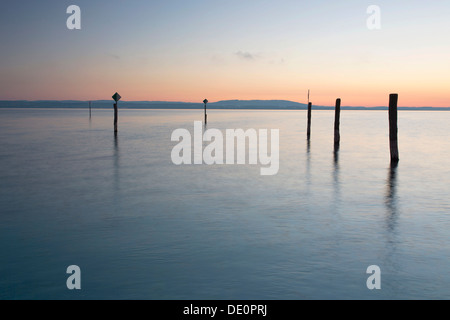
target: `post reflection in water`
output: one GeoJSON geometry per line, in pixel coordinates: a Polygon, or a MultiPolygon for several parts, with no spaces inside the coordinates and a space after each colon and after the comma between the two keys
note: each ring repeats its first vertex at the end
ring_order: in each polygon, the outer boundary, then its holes
{"type": "Polygon", "coordinates": [[[334,144],[333,161],[333,182],[335,194],[336,200],[335,198],[336,205],[337,205],[340,199],[340,190],[339,171],[339,144],[334,144]]]}
{"type": "Polygon", "coordinates": [[[119,154],[119,144],[117,132],[114,135],[114,144],[113,157],[114,177],[114,188],[117,192],[119,189],[119,182],[120,184],[119,177],[119,165],[120,167],[119,159],[120,155],[119,154]]]}
{"type": "Polygon", "coordinates": [[[398,217],[397,198],[397,175],[398,163],[392,163],[389,169],[388,179],[386,186],[386,192],[385,203],[387,210],[387,216],[386,218],[388,231],[391,232],[395,231],[395,229],[398,217]]]}
{"type": "Polygon", "coordinates": [[[307,187],[308,192],[310,191],[311,181],[311,167],[310,169],[311,163],[311,143],[309,139],[307,141],[306,160],[306,177],[307,187]]]}
{"type": "Polygon", "coordinates": [[[338,165],[339,159],[339,153],[340,145],[338,144],[334,144],[334,162],[335,166],[338,165]]]}
{"type": "MultiPolygon", "coordinates": [[[[207,123],[203,123],[202,129],[203,131],[202,130],[202,135],[204,135],[204,134],[208,129],[207,123]]],[[[202,151],[201,149],[202,156],[202,160],[203,158],[203,150],[205,150],[206,144],[205,146],[205,141],[202,137],[202,151]]]]}

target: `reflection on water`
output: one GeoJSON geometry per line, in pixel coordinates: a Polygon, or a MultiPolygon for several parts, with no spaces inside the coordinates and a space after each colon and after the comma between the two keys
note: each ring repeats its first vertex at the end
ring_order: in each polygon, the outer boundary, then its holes
{"type": "Polygon", "coordinates": [[[339,159],[339,155],[340,145],[338,144],[334,144],[334,165],[336,166],[338,163],[339,159]]]}
{"type": "Polygon", "coordinates": [[[385,264],[391,267],[391,268],[400,270],[404,268],[404,266],[398,258],[399,252],[399,240],[400,228],[398,224],[398,207],[397,184],[397,169],[398,163],[391,163],[391,164],[388,170],[388,177],[386,181],[385,202],[386,211],[385,224],[384,228],[386,229],[386,247],[385,264]]]}
{"type": "Polygon", "coordinates": [[[114,137],[113,161],[114,171],[114,188],[116,192],[118,192],[120,188],[120,184],[119,171],[120,164],[119,159],[120,161],[119,143],[119,139],[117,133],[118,132],[115,132],[114,137]]]}
{"type": "Polygon", "coordinates": [[[339,171],[339,144],[334,144],[333,161],[333,182],[336,199],[335,199],[337,204],[339,201],[340,190],[339,171]]]}
{"type": "Polygon", "coordinates": [[[308,138],[307,140],[306,157],[306,180],[308,194],[310,192],[311,182],[311,142],[308,138]]]}
{"type": "MultiPolygon", "coordinates": [[[[207,123],[203,122],[202,129],[203,130],[202,133],[203,135],[208,129],[207,123]]],[[[203,152],[204,148],[205,150],[206,145],[205,141],[206,140],[202,139],[202,151],[200,152],[203,152]]],[[[202,154],[202,158],[203,160],[203,156],[202,154]]]]}
{"type": "Polygon", "coordinates": [[[389,169],[388,179],[386,186],[386,193],[385,202],[387,210],[387,223],[388,231],[393,232],[395,229],[398,214],[397,209],[397,196],[396,192],[397,186],[397,175],[398,163],[392,163],[389,169]]]}
{"type": "Polygon", "coordinates": [[[117,132],[115,132],[114,137],[114,152],[115,156],[118,156],[118,137],[117,132]]]}

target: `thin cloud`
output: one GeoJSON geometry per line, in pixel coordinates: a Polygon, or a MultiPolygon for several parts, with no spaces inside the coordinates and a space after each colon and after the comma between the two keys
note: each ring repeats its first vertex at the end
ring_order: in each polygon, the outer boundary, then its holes
{"type": "Polygon", "coordinates": [[[244,60],[255,60],[260,57],[259,56],[248,52],[239,51],[235,53],[235,55],[244,60]]]}

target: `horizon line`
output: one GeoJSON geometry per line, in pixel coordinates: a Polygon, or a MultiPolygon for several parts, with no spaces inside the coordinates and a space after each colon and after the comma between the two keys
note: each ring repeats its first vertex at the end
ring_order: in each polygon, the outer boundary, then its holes
{"type": "MultiPolygon", "coordinates": [[[[62,99],[40,99],[36,100],[22,99],[15,99],[11,100],[5,99],[0,99],[0,103],[3,102],[77,102],[81,103],[98,102],[105,102],[110,101],[110,99],[84,100],[62,99]]],[[[308,103],[299,102],[291,100],[275,99],[244,99],[246,100],[238,99],[228,99],[226,100],[210,101],[209,104],[214,104],[222,102],[233,102],[231,101],[240,102],[272,102],[285,102],[299,104],[307,106],[308,103]]],[[[203,105],[203,102],[181,101],[155,100],[121,100],[120,103],[169,103],[192,104],[199,104],[203,105]]],[[[341,107],[352,108],[374,108],[387,107],[387,105],[366,106],[360,105],[344,105],[341,107]]],[[[424,108],[431,109],[429,108],[440,109],[450,109],[450,106],[446,107],[420,106],[399,106],[399,108],[424,108]]],[[[320,107],[328,107],[332,108],[335,106],[329,105],[316,105],[315,106],[313,102],[313,106],[320,107]]],[[[112,98],[111,102],[113,102],[112,98]]]]}

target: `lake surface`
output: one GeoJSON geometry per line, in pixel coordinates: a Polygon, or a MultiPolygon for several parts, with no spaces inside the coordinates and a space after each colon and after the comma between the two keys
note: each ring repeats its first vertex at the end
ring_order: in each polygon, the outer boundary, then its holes
{"type": "Polygon", "coordinates": [[[227,129],[280,129],[280,167],[277,176],[260,176],[260,165],[173,165],[170,152],[177,143],[171,141],[171,133],[178,128],[193,130],[194,121],[202,119],[202,110],[119,110],[119,134],[113,137],[113,110],[94,110],[90,121],[87,109],[0,109],[0,299],[341,299],[450,299],[450,112],[399,111],[399,136],[400,162],[397,168],[390,168],[387,111],[341,111],[341,144],[339,152],[333,153],[333,131],[334,113],[330,111],[313,111],[311,142],[306,141],[306,111],[257,111],[211,110],[208,117],[208,128],[227,129]],[[68,291],[66,268],[71,265],[80,265],[82,291],[68,291]],[[368,290],[366,269],[370,264],[381,267],[381,290],[368,290]]]}

